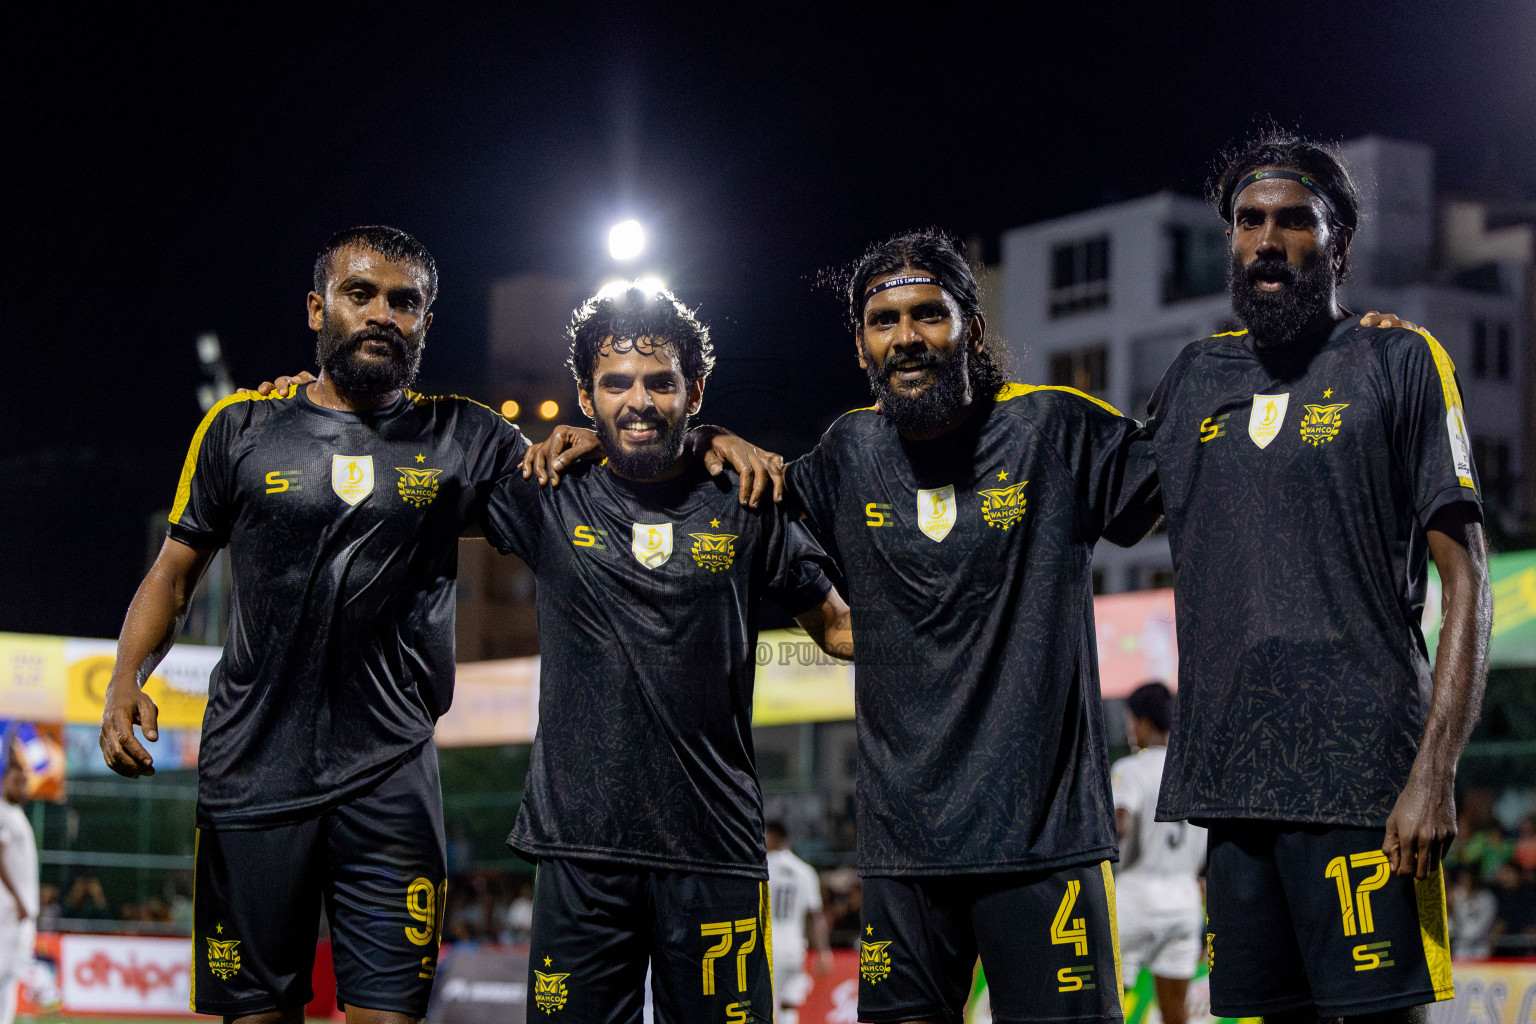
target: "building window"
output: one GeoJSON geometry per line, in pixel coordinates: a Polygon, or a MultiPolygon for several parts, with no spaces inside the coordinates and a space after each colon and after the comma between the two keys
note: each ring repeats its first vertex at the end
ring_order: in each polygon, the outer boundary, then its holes
{"type": "Polygon", "coordinates": [[[1494,358],[1494,376],[1500,380],[1509,380],[1511,370],[1510,335],[1510,326],[1506,323],[1499,323],[1496,332],[1496,340],[1494,358]]]}
{"type": "Polygon", "coordinates": [[[1488,356],[1488,325],[1486,321],[1480,318],[1474,320],[1472,326],[1472,374],[1475,379],[1481,379],[1487,376],[1488,356]]]}
{"type": "Polygon", "coordinates": [[[1056,246],[1052,253],[1052,272],[1050,302],[1050,313],[1054,317],[1105,307],[1108,303],[1109,239],[1107,235],[1056,246]]]}
{"type": "Polygon", "coordinates": [[[1102,395],[1107,388],[1107,348],[1101,345],[1081,349],[1052,353],[1050,357],[1049,370],[1050,383],[1054,386],[1065,386],[1097,396],[1102,395]]]}
{"type": "Polygon", "coordinates": [[[1514,481],[1512,472],[1510,446],[1506,441],[1484,437],[1473,437],[1473,453],[1483,497],[1492,500],[1495,504],[1507,507],[1512,496],[1514,481]]]}
{"type": "Polygon", "coordinates": [[[1227,239],[1223,231],[1174,225],[1166,228],[1168,244],[1168,262],[1163,281],[1163,300],[1165,304],[1219,293],[1225,289],[1228,258],[1227,239]]]}

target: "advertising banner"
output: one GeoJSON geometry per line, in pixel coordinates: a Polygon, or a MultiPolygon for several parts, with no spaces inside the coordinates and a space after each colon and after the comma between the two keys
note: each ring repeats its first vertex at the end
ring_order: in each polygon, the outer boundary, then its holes
{"type": "MultiPolygon", "coordinates": [[[[465,945],[444,947],[426,1020],[432,1024],[516,1024],[527,1019],[528,994],[527,990],[528,960],[526,948],[465,945]]],[[[564,1007],[562,983],[566,975],[553,975],[541,997],[546,1014],[564,1007]]]]}
{"type": "Polygon", "coordinates": [[[1171,588],[1097,596],[1094,601],[1101,693],[1104,698],[1124,698],[1142,683],[1154,680],[1163,681],[1171,688],[1177,688],[1178,655],[1174,616],[1174,597],[1171,588]]]}
{"type": "Polygon", "coordinates": [[[191,1016],[190,940],[185,938],[65,934],[59,940],[59,978],[63,1012],[172,1015],[191,1016]]]}

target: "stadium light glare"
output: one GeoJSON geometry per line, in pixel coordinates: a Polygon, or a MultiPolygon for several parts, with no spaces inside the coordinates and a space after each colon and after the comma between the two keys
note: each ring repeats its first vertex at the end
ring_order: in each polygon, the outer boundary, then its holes
{"type": "Polygon", "coordinates": [[[598,290],[596,297],[600,299],[616,298],[620,296],[631,287],[631,282],[624,280],[614,280],[606,283],[598,290]]]}
{"type": "Polygon", "coordinates": [[[652,275],[643,277],[638,279],[634,282],[634,286],[650,294],[654,294],[666,291],[666,285],[660,278],[652,275]]]}
{"type": "Polygon", "coordinates": [[[610,256],[617,261],[627,261],[638,257],[644,249],[645,235],[641,224],[636,220],[630,219],[614,225],[610,230],[608,238],[610,256]]]}
{"type": "Polygon", "coordinates": [[[501,412],[504,417],[510,420],[515,420],[518,416],[520,412],[520,407],[518,402],[509,399],[503,402],[501,406],[501,412]]]}
{"type": "Polygon", "coordinates": [[[553,400],[545,400],[539,407],[539,414],[543,419],[548,420],[555,418],[559,412],[559,404],[553,400]]]}

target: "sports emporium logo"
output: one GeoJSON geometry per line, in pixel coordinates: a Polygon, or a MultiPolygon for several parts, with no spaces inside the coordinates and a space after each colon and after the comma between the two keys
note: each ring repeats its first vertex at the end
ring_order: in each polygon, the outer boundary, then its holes
{"type": "Polygon", "coordinates": [[[1348,407],[1348,403],[1329,405],[1304,405],[1305,412],[1300,429],[1302,438],[1315,447],[1332,440],[1338,435],[1342,425],[1341,412],[1348,407]]]}
{"type": "Polygon", "coordinates": [[[226,981],[240,971],[241,965],[240,955],[237,948],[241,940],[219,940],[207,938],[208,949],[207,958],[210,971],[217,977],[226,981]]]}
{"type": "Polygon", "coordinates": [[[403,501],[415,507],[423,507],[431,503],[437,495],[440,483],[439,479],[440,469],[405,467],[395,467],[400,476],[396,486],[403,501]]]}
{"type": "Polygon", "coordinates": [[[1009,487],[984,490],[976,492],[983,498],[982,513],[983,517],[990,526],[1007,530],[1025,515],[1027,499],[1023,498],[1023,490],[1029,481],[1022,481],[1009,487]]]}
{"type": "Polygon", "coordinates": [[[563,1009],[570,995],[564,980],[571,975],[567,973],[547,973],[535,970],[535,983],[534,998],[536,1007],[547,1014],[563,1009]]]}
{"type": "Polygon", "coordinates": [[[872,984],[877,984],[889,976],[892,969],[891,960],[887,950],[892,941],[873,942],[861,941],[860,956],[860,973],[862,978],[872,984]]]}
{"type": "Polygon", "coordinates": [[[734,541],[739,535],[692,533],[695,542],[691,550],[692,556],[699,567],[707,569],[713,573],[728,569],[734,561],[734,541]]]}

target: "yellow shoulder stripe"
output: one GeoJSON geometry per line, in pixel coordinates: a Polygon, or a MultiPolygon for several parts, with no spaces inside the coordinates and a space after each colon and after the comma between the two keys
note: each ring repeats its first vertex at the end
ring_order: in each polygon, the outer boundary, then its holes
{"type": "Polygon", "coordinates": [[[297,392],[297,385],[292,383],[285,392],[263,396],[253,392],[233,394],[217,402],[207,413],[196,429],[180,475],[169,522],[173,524],[178,523],[190,499],[191,487],[202,442],[207,431],[216,418],[225,408],[240,402],[291,398],[297,392]]]}
{"type": "MultiPolygon", "coordinates": [[[[1442,345],[1426,329],[1416,327],[1413,331],[1423,337],[1427,343],[1439,375],[1444,400],[1448,410],[1455,410],[1462,423],[1466,423],[1462,401],[1456,381],[1454,364],[1442,345]]],[[[1458,474],[1458,483],[1467,488],[1476,490],[1474,481],[1468,476],[1458,474]]]]}
{"type": "Polygon", "coordinates": [[[846,411],[843,415],[849,415],[856,412],[865,411],[876,411],[877,407],[873,405],[866,407],[860,407],[846,411]]]}
{"type": "Polygon", "coordinates": [[[1108,403],[1091,395],[1067,386],[1029,385],[1009,381],[995,395],[996,401],[1003,402],[1038,391],[1050,391],[1063,392],[1075,395],[1100,407],[1117,417],[1123,416],[1120,412],[1108,403]]]}
{"type": "Polygon", "coordinates": [[[1211,337],[1234,337],[1243,335],[1248,333],[1248,331],[1245,327],[1244,329],[1220,333],[1212,335],[1211,337]]]}

